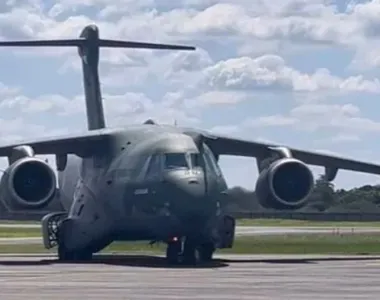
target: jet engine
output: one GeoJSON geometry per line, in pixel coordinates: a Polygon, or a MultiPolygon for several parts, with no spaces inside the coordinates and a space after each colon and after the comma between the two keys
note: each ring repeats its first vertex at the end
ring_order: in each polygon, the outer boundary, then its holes
{"type": "Polygon", "coordinates": [[[10,165],[1,178],[0,190],[1,194],[1,200],[5,202],[6,206],[13,209],[21,208],[32,209],[40,208],[48,205],[55,195],[56,191],[56,175],[50,166],[42,160],[32,157],[25,157],[15,161],[14,163],[10,165]]]}
{"type": "Polygon", "coordinates": [[[273,162],[261,172],[256,184],[256,188],[255,192],[259,202],[264,208],[281,209],[296,209],[302,207],[313,190],[314,184],[314,178],[310,168],[302,162],[293,158],[283,158],[273,162]]]}

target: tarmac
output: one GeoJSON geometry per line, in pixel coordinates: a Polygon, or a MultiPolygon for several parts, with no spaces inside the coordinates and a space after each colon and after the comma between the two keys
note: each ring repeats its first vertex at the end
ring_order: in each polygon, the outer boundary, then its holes
{"type": "MultiPolygon", "coordinates": [[[[376,300],[380,298],[380,256],[268,255],[224,255],[218,254],[211,264],[192,267],[169,267],[162,256],[146,256],[139,254],[117,255],[99,255],[90,263],[65,264],[57,262],[55,256],[37,255],[23,255],[2,254],[0,258],[0,295],[2,300],[47,299],[109,299],[166,299],[216,299],[220,300],[249,299],[257,300],[272,299],[312,300],[324,299],[328,300],[351,299],[371,299],[376,300]]],[[[354,234],[380,232],[380,228],[371,227],[288,227],[240,226],[236,228],[236,236],[247,235],[319,234],[349,233],[354,234]]],[[[14,244],[41,243],[41,237],[33,238],[0,238],[0,244],[14,244]]],[[[0,227],[15,227],[15,224],[0,224],[0,227]]],[[[30,227],[31,224],[23,224],[19,227],[30,227]]],[[[32,227],[41,227],[34,223],[32,227]]]]}
{"type": "Polygon", "coordinates": [[[202,299],[235,300],[239,299],[260,300],[269,299],[273,300],[284,299],[300,300],[311,299],[316,300],[365,299],[378,300],[380,293],[380,256],[369,257],[363,256],[333,256],[257,255],[218,255],[212,264],[195,267],[168,267],[162,257],[134,255],[122,256],[98,256],[92,263],[65,264],[56,262],[54,257],[32,256],[11,256],[1,255],[0,260],[0,291],[2,300],[88,299],[99,300],[126,299],[130,300],[145,299],[202,299]]]}

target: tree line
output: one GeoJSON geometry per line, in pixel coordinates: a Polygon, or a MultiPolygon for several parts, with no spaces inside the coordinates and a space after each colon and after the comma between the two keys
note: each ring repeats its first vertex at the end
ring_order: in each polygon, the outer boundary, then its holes
{"type": "MultiPolygon", "coordinates": [[[[333,183],[324,180],[323,176],[320,176],[316,181],[314,189],[308,200],[306,205],[297,211],[302,212],[315,212],[338,213],[360,212],[361,213],[380,213],[380,185],[367,185],[357,188],[347,190],[343,189],[336,189],[333,183]]],[[[240,187],[233,187],[230,191],[230,203],[231,209],[239,211],[249,211],[266,212],[271,210],[265,209],[260,206],[255,195],[254,191],[249,191],[240,187]]]]}

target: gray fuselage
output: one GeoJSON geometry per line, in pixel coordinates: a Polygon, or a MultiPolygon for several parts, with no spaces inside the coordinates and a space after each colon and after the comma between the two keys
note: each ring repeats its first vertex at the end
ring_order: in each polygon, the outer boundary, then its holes
{"type": "Polygon", "coordinates": [[[59,176],[60,201],[71,217],[86,218],[86,206],[90,218],[90,209],[94,212],[101,210],[100,215],[109,220],[100,223],[109,229],[106,234],[113,235],[113,240],[132,240],[165,239],[173,235],[205,233],[215,227],[211,224],[218,212],[219,202],[227,186],[226,182],[215,158],[209,148],[205,145],[198,149],[193,139],[177,127],[145,124],[114,131],[104,148],[95,157],[83,158],[76,156],[69,156],[66,168],[59,176]]]}

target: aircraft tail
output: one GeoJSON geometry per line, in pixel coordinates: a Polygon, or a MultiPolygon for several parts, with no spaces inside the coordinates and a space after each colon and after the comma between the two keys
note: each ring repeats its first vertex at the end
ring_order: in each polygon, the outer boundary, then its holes
{"type": "Polygon", "coordinates": [[[99,59],[99,51],[100,47],[119,48],[134,48],[147,49],[170,50],[195,50],[195,47],[176,45],[149,43],[126,41],[103,39],[99,39],[99,31],[97,25],[87,25],[82,31],[78,39],[43,40],[17,41],[0,41],[0,47],[4,46],[31,47],[78,47],[78,52],[82,61],[83,79],[87,117],[87,125],[89,130],[104,128],[106,127],[104,115],[98,69],[99,59]]]}

